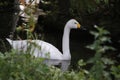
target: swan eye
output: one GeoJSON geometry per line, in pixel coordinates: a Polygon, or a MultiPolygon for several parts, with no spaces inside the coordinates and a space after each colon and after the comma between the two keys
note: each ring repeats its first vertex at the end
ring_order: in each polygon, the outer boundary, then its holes
{"type": "Polygon", "coordinates": [[[77,24],[77,22],[74,22],[74,24],[77,24]]]}

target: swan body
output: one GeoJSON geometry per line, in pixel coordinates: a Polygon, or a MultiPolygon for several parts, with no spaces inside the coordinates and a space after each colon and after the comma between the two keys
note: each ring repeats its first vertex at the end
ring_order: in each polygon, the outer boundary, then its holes
{"type": "Polygon", "coordinates": [[[50,59],[48,58],[53,59],[57,59],[61,60],[62,58],[62,54],[61,53],[57,48],[50,44],[41,40],[30,40],[32,41],[28,40],[13,40],[7,39],[10,44],[11,46],[12,44],[13,49],[20,51],[22,50],[22,51],[26,52],[28,47],[30,47],[31,48],[30,53],[34,55],[36,57],[40,57],[47,58],[50,59]],[[51,53],[53,54],[50,54],[51,53]]]}
{"type": "Polygon", "coordinates": [[[50,59],[63,60],[70,60],[71,58],[71,56],[69,48],[69,37],[70,31],[73,27],[75,29],[80,28],[80,24],[74,19],[72,19],[68,21],[65,26],[63,35],[62,44],[62,48],[63,54],[55,47],[49,43],[45,42],[41,40],[13,40],[7,39],[9,43],[10,43],[13,48],[19,51],[21,50],[23,51],[27,51],[27,48],[30,47],[31,47],[31,49],[30,53],[31,53],[36,57],[41,57],[50,59]],[[33,45],[30,45],[30,43],[33,43],[33,45]]]}

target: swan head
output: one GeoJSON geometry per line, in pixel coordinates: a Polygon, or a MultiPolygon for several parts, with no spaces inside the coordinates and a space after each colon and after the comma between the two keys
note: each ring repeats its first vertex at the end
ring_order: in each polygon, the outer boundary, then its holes
{"type": "Polygon", "coordinates": [[[66,27],[67,25],[70,29],[74,29],[81,28],[81,27],[80,23],[76,20],[75,19],[71,19],[67,22],[66,27]]]}

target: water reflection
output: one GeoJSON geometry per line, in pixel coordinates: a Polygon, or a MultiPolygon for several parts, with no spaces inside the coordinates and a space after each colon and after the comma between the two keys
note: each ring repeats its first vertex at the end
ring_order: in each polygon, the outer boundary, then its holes
{"type": "Polygon", "coordinates": [[[48,65],[49,66],[53,65],[54,66],[58,67],[59,68],[63,71],[67,71],[69,69],[70,63],[72,61],[68,60],[57,60],[48,59],[44,60],[44,63],[48,65]]]}

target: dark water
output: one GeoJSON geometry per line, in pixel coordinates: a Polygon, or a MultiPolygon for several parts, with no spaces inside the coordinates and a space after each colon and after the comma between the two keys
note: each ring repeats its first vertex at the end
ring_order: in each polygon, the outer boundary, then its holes
{"type": "Polygon", "coordinates": [[[48,65],[49,66],[53,65],[54,66],[59,68],[63,71],[66,71],[70,69],[71,61],[72,60],[54,60],[46,59],[48,60],[44,60],[44,63],[48,65]]]}

